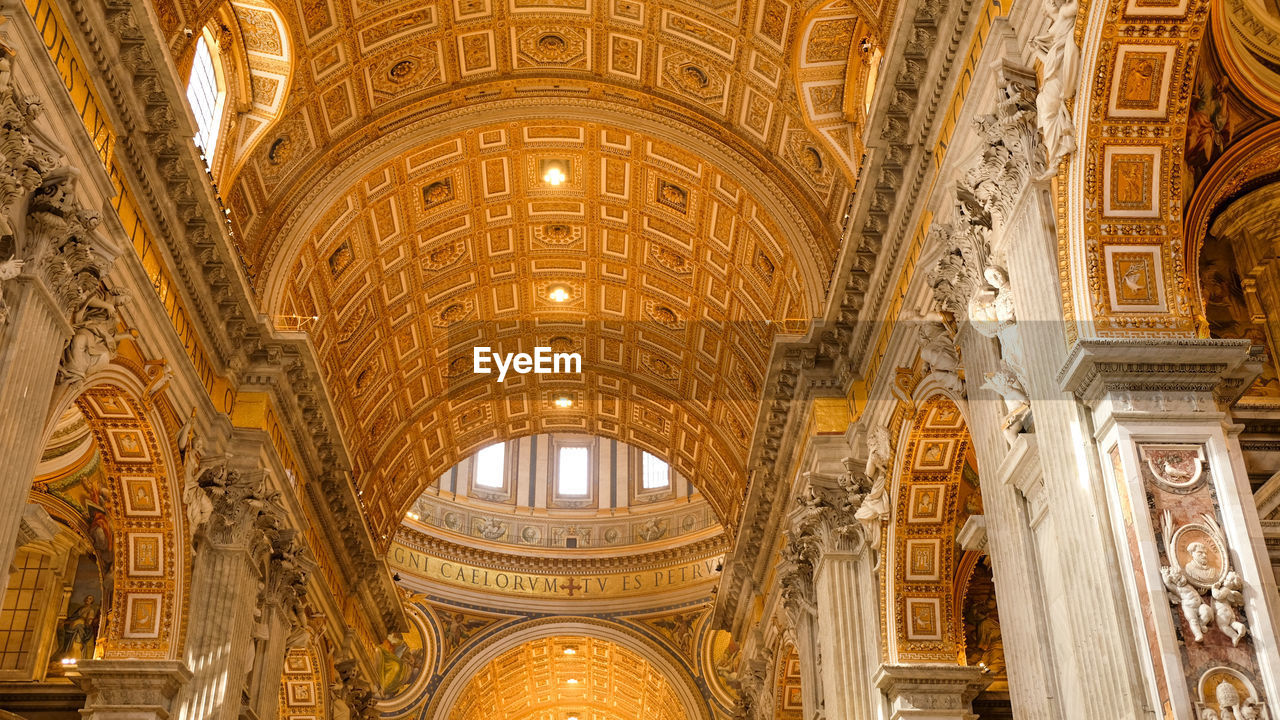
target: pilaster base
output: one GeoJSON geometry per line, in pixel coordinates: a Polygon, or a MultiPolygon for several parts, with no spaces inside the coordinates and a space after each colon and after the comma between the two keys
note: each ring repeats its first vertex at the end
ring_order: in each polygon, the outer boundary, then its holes
{"type": "Polygon", "coordinates": [[[891,711],[890,720],[976,720],[977,716],[972,711],[972,699],[990,683],[990,678],[976,667],[935,664],[914,664],[910,665],[882,665],[874,676],[875,685],[890,699],[891,711]]]}
{"type": "Polygon", "coordinates": [[[175,697],[192,676],[191,671],[181,661],[113,660],[87,660],[79,663],[74,671],[66,673],[87,695],[85,709],[80,713],[87,720],[166,720],[171,717],[175,697]]]}

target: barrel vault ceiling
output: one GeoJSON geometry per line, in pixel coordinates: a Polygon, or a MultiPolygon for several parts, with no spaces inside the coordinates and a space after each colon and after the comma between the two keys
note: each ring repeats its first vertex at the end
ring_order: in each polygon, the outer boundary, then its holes
{"type": "MultiPolygon", "coordinates": [[[[384,544],[424,486],[460,459],[495,439],[552,431],[578,431],[616,438],[651,450],[694,480],[731,534],[737,524],[770,356],[777,339],[803,335],[824,307],[840,251],[839,226],[863,152],[864,96],[894,5],[858,2],[567,0],[290,0],[238,0],[230,4],[252,76],[253,109],[232,119],[215,174],[227,203],[246,268],[265,312],[310,332],[355,465],[356,483],[374,532],[384,544]],[[541,345],[583,354],[584,374],[497,378],[472,374],[470,349],[478,344],[513,353],[541,345]],[[552,188],[541,179],[548,161],[567,165],[568,179],[552,188]],[[547,294],[563,284],[571,299],[557,304],[547,294]]],[[[191,47],[182,28],[203,25],[211,10],[179,0],[156,0],[157,14],[179,59],[191,47]]]]}

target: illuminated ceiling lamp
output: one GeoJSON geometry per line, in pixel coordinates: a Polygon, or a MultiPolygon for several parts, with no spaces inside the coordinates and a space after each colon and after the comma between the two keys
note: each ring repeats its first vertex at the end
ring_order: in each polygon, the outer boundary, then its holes
{"type": "MultiPolygon", "coordinates": [[[[562,409],[566,409],[572,407],[574,403],[572,397],[565,394],[555,396],[553,402],[556,407],[562,409]]],[[[573,654],[573,653],[566,650],[566,654],[573,654]]]]}
{"type": "Polygon", "coordinates": [[[572,298],[572,295],[569,286],[562,284],[556,284],[548,287],[547,292],[547,298],[557,303],[562,303],[566,302],[572,298]]]}
{"type": "Polygon", "coordinates": [[[555,159],[545,159],[540,162],[540,170],[539,174],[543,182],[548,185],[554,187],[558,187],[569,179],[570,164],[567,160],[555,159]]]}
{"type": "Polygon", "coordinates": [[[577,651],[576,646],[568,645],[563,648],[563,654],[571,656],[576,655],[577,651]]]}

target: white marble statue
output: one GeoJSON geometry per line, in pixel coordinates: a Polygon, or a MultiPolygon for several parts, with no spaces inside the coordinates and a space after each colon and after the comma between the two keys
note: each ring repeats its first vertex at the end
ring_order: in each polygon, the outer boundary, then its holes
{"type": "Polygon", "coordinates": [[[1220,581],[1214,584],[1210,590],[1213,601],[1214,615],[1218,629],[1232,641],[1233,646],[1238,646],[1240,640],[1246,636],[1248,632],[1236,609],[1244,607],[1243,583],[1238,574],[1232,570],[1220,581]]]}
{"type": "Polygon", "coordinates": [[[1002,428],[1006,439],[1011,445],[1016,439],[1018,434],[1024,431],[1030,412],[1030,401],[1017,375],[1007,362],[1002,362],[999,371],[985,373],[985,382],[981,388],[990,390],[1001,396],[1005,405],[1006,413],[1002,423],[1002,428]]]}
{"type": "Polygon", "coordinates": [[[922,321],[918,328],[918,336],[921,344],[920,357],[928,365],[930,376],[938,381],[944,388],[961,395],[963,385],[958,373],[960,366],[960,358],[953,341],[945,326],[941,322],[931,321],[922,321]]]}
{"type": "Polygon", "coordinates": [[[890,440],[887,428],[880,426],[868,430],[867,441],[868,456],[864,472],[872,486],[888,471],[891,460],[890,440]]]}
{"type": "Polygon", "coordinates": [[[192,413],[178,432],[178,447],[183,473],[183,501],[189,526],[193,540],[198,529],[206,523],[213,510],[212,501],[205,489],[199,483],[199,470],[200,460],[203,453],[203,441],[194,430],[196,410],[193,406],[192,413]]]}
{"type": "Polygon", "coordinates": [[[983,275],[987,285],[977,290],[971,298],[968,307],[969,322],[981,335],[999,340],[1002,358],[1020,378],[1024,376],[1025,368],[1018,334],[1014,295],[1006,272],[1002,268],[993,265],[985,268],[983,275]]]}
{"type": "Polygon", "coordinates": [[[881,525],[884,518],[888,517],[890,509],[890,500],[887,483],[891,461],[891,454],[888,430],[880,425],[869,430],[867,439],[868,455],[865,473],[870,486],[854,514],[855,519],[862,525],[868,545],[873,551],[878,551],[880,546],[881,525]]]}
{"type": "Polygon", "coordinates": [[[1213,611],[1203,600],[1200,593],[1176,564],[1160,568],[1162,579],[1168,591],[1170,603],[1179,606],[1196,642],[1203,642],[1205,633],[1213,616],[1213,611]]]}
{"type": "Polygon", "coordinates": [[[1079,0],[1049,0],[1049,25],[1045,32],[1031,41],[1041,62],[1041,79],[1036,101],[1038,125],[1042,133],[1047,155],[1046,175],[1051,176],[1056,173],[1061,160],[1076,150],[1075,132],[1068,103],[1075,95],[1081,72],[1081,52],[1074,39],[1079,0]]]}
{"type": "Polygon", "coordinates": [[[65,382],[81,382],[98,365],[108,362],[115,356],[118,341],[131,337],[137,337],[137,330],[131,329],[122,333],[116,331],[120,320],[120,308],[132,300],[126,291],[112,291],[106,298],[96,295],[89,296],[72,315],[73,336],[64,352],[60,378],[65,382]]]}
{"type": "Polygon", "coordinates": [[[9,310],[3,296],[3,291],[4,283],[15,278],[20,274],[25,262],[17,257],[11,257],[0,264],[0,326],[6,324],[9,316],[9,310]]]}

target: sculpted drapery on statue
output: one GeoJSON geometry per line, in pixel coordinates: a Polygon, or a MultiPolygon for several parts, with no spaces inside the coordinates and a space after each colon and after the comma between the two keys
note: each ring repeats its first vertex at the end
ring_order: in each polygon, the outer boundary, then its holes
{"type": "Polygon", "coordinates": [[[920,357],[925,363],[931,379],[935,380],[943,387],[959,396],[963,396],[964,388],[959,373],[961,366],[960,358],[951,332],[943,322],[922,317],[918,330],[918,337],[920,345],[920,357]]]}
{"type": "Polygon", "coordinates": [[[854,516],[862,526],[868,548],[874,553],[879,553],[882,522],[889,517],[891,500],[888,485],[892,456],[889,434],[887,428],[878,426],[869,430],[867,438],[868,457],[861,477],[857,475],[853,458],[846,458],[842,461],[847,471],[838,480],[849,501],[856,504],[854,516]]]}
{"type": "Polygon", "coordinates": [[[1074,38],[1078,11],[1078,0],[1049,0],[1049,27],[1032,41],[1041,62],[1040,88],[1036,97],[1037,119],[1047,153],[1046,173],[1055,174],[1061,161],[1076,150],[1075,132],[1068,103],[1075,95],[1081,69],[1081,52],[1074,38]]]}
{"type": "Polygon", "coordinates": [[[771,669],[774,663],[773,655],[766,646],[758,645],[755,653],[750,657],[744,659],[739,684],[740,697],[737,716],[745,720],[771,720],[774,716],[774,695],[772,687],[771,669]]]}

